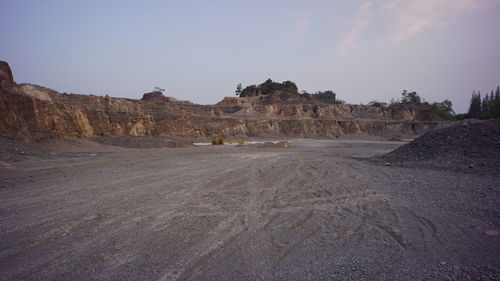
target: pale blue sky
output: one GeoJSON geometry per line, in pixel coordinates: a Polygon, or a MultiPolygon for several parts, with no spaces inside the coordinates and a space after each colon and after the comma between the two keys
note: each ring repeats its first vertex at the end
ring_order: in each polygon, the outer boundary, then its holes
{"type": "Polygon", "coordinates": [[[472,90],[488,91],[500,84],[500,0],[462,0],[294,1],[89,1],[56,1],[0,0],[0,59],[8,61],[13,69],[16,81],[40,84],[62,92],[68,92],[136,98],[158,86],[165,88],[167,95],[203,104],[215,103],[225,96],[233,96],[236,83],[257,84],[269,78],[278,81],[291,80],[297,83],[299,89],[311,92],[330,89],[349,103],[367,103],[372,100],[388,101],[399,96],[403,89],[416,91],[429,102],[451,99],[457,112],[465,112],[472,90]]]}

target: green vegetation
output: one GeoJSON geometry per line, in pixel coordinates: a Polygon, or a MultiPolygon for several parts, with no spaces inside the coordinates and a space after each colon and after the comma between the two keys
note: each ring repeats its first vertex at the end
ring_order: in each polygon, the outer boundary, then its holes
{"type": "MultiPolygon", "coordinates": [[[[374,100],[367,104],[370,106],[384,108],[390,108],[401,105],[420,106],[425,109],[435,112],[441,119],[448,120],[459,120],[467,118],[479,118],[483,119],[494,118],[500,118],[500,87],[497,86],[496,91],[492,90],[490,94],[486,94],[482,99],[480,92],[473,92],[470,103],[469,111],[465,114],[455,114],[450,100],[445,100],[441,102],[428,103],[414,91],[403,90],[399,99],[391,99],[390,104],[374,100]]],[[[251,85],[243,88],[241,82],[236,86],[235,94],[241,97],[247,97],[265,95],[271,95],[277,91],[299,95],[301,97],[306,97],[310,96],[321,102],[333,104],[344,104],[345,102],[337,98],[336,93],[330,90],[323,91],[319,91],[313,94],[309,94],[303,90],[301,95],[298,90],[298,88],[294,82],[288,80],[281,83],[272,81],[271,79],[267,79],[264,83],[257,85],[251,85]]],[[[224,139],[215,137],[211,139],[213,144],[223,144],[224,139]]],[[[263,104],[272,102],[269,100],[265,100],[263,104]]]]}
{"type": "Polygon", "coordinates": [[[418,104],[422,103],[422,100],[420,96],[415,92],[408,92],[407,90],[403,90],[402,95],[401,103],[414,103],[418,104]]]}
{"type": "Polygon", "coordinates": [[[435,110],[438,115],[443,119],[447,120],[451,120],[454,119],[455,113],[452,107],[452,102],[448,100],[444,100],[444,101],[440,103],[436,102],[432,103],[431,105],[435,110]]]}
{"type": "Polygon", "coordinates": [[[241,83],[237,85],[235,92],[237,96],[244,97],[256,96],[265,95],[271,95],[277,91],[299,95],[304,97],[309,95],[321,102],[335,104],[345,104],[345,101],[337,99],[336,95],[333,91],[329,90],[323,92],[319,91],[313,94],[309,94],[303,90],[302,94],[299,94],[298,88],[294,82],[288,80],[281,83],[272,81],[270,78],[263,83],[259,85],[251,85],[246,87],[242,89],[241,83]]]}
{"type": "Polygon", "coordinates": [[[389,108],[398,106],[402,105],[411,106],[417,106],[433,110],[441,119],[448,120],[452,120],[457,119],[452,107],[452,102],[448,100],[444,100],[443,102],[435,102],[431,104],[418,95],[415,91],[410,92],[404,89],[401,94],[401,98],[395,99],[391,99],[390,105],[384,102],[376,101],[371,101],[368,105],[370,106],[384,108],[389,108]]]}
{"type": "Polygon", "coordinates": [[[243,84],[239,83],[236,88],[236,92],[235,90],[236,95],[240,95],[242,91],[242,85],[243,84]]]}
{"type": "MultiPolygon", "coordinates": [[[[393,106],[401,104],[429,104],[414,91],[410,92],[406,90],[402,90],[401,97],[396,99],[392,98],[390,103],[389,106],[393,106]]],[[[375,101],[371,101],[368,105],[379,107],[383,107],[387,106],[387,103],[375,101]]]]}
{"type": "Polygon", "coordinates": [[[368,103],[369,106],[380,107],[387,107],[388,105],[388,104],[384,102],[380,102],[375,100],[368,103]]]}
{"type": "Polygon", "coordinates": [[[486,94],[484,98],[481,99],[481,95],[479,91],[477,93],[474,91],[471,98],[468,113],[462,117],[469,118],[478,118],[483,119],[496,118],[500,118],[500,88],[498,85],[494,94],[493,89],[490,94],[486,94]]]}
{"type": "Polygon", "coordinates": [[[223,145],[224,143],[224,138],[216,136],[212,136],[211,141],[212,145],[223,145]]]}
{"type": "MultiPolygon", "coordinates": [[[[481,99],[481,93],[478,91],[474,91],[471,98],[468,112],[465,114],[455,114],[455,113],[452,107],[452,102],[448,100],[444,100],[443,102],[435,102],[430,104],[424,100],[415,92],[410,92],[403,90],[401,99],[396,101],[392,99],[390,106],[394,106],[400,104],[416,104],[424,106],[431,106],[440,118],[448,120],[462,120],[466,118],[477,118],[481,119],[500,118],[500,87],[497,86],[496,91],[492,91],[481,99]]],[[[385,107],[384,103],[373,101],[368,105],[385,107]]]]}
{"type": "Polygon", "coordinates": [[[312,96],[318,100],[326,103],[337,104],[342,104],[346,103],[342,100],[336,98],[336,93],[330,90],[329,90],[322,92],[323,91],[319,91],[311,95],[312,96]]]}
{"type": "Polygon", "coordinates": [[[238,140],[238,144],[241,145],[245,144],[245,141],[243,140],[238,140]]]}
{"type": "Polygon", "coordinates": [[[479,118],[481,114],[481,95],[479,91],[476,94],[475,90],[472,95],[468,112],[468,117],[473,118],[479,118]]]}
{"type": "Polygon", "coordinates": [[[241,97],[265,95],[273,94],[276,91],[280,91],[294,94],[298,94],[298,89],[295,83],[290,81],[285,81],[281,83],[272,81],[270,78],[263,83],[259,85],[252,85],[248,86],[239,92],[238,92],[241,88],[239,84],[235,93],[241,97]]]}

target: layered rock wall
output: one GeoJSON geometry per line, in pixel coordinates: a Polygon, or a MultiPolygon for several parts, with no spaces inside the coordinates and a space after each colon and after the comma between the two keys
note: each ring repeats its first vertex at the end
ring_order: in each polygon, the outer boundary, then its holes
{"type": "Polygon", "coordinates": [[[159,92],[146,94],[142,100],[137,100],[89,95],[63,94],[37,85],[15,83],[7,63],[0,62],[0,135],[17,140],[29,142],[55,138],[100,136],[105,135],[155,136],[189,138],[198,138],[209,137],[214,134],[225,136],[252,137],[286,136],[291,137],[334,137],[344,134],[363,133],[375,135],[406,134],[419,134],[432,127],[436,126],[437,122],[429,121],[426,114],[414,108],[394,110],[358,105],[330,105],[313,102],[305,104],[282,103],[276,104],[264,104],[255,97],[247,98],[226,98],[217,105],[198,105],[165,97],[159,92]]]}

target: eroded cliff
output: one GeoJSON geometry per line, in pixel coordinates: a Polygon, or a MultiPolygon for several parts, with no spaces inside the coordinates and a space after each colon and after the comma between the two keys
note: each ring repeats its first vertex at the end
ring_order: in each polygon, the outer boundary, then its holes
{"type": "Polygon", "coordinates": [[[407,134],[419,134],[436,125],[432,113],[417,107],[405,107],[388,109],[361,105],[325,104],[306,97],[297,98],[279,92],[269,97],[227,98],[215,105],[199,105],[166,97],[160,92],[146,93],[141,100],[61,93],[44,87],[30,84],[15,84],[9,65],[5,62],[0,62],[0,135],[17,140],[28,142],[55,138],[99,136],[104,135],[157,136],[183,138],[199,138],[208,137],[215,134],[224,136],[253,137],[287,136],[296,137],[334,137],[344,134],[363,133],[375,135],[407,134]]]}

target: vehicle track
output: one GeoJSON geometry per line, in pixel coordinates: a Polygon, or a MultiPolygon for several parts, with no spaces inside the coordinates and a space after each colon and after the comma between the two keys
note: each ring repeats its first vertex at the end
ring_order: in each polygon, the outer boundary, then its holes
{"type": "Polygon", "coordinates": [[[172,149],[135,149],[82,158],[77,162],[74,155],[66,166],[65,156],[54,156],[52,160],[17,164],[16,170],[0,174],[3,183],[0,190],[0,280],[305,280],[397,280],[404,276],[404,280],[429,280],[478,278],[493,280],[499,278],[500,234],[498,175],[471,175],[419,169],[408,169],[374,165],[349,155],[377,153],[390,148],[389,144],[361,143],[328,146],[322,140],[322,146],[282,148],[232,147],[203,147],[172,149]]]}

